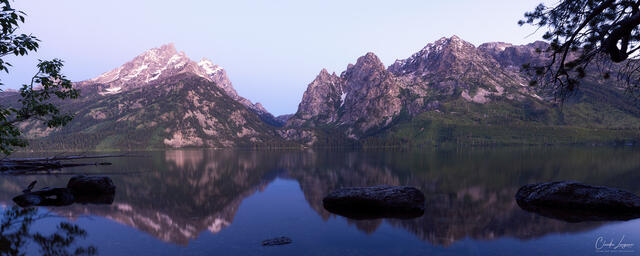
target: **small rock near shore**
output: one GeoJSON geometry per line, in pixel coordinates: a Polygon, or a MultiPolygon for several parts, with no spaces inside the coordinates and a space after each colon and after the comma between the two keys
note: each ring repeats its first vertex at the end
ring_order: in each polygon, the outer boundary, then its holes
{"type": "Polygon", "coordinates": [[[289,238],[284,236],[279,237],[270,239],[268,239],[261,242],[262,246],[269,246],[282,245],[292,243],[292,239],[289,238]]]}

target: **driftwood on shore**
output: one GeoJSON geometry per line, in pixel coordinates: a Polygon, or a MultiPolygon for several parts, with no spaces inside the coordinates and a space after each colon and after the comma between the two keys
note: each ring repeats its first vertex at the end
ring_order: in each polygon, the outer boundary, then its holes
{"type": "Polygon", "coordinates": [[[76,163],[71,161],[77,160],[90,159],[97,159],[119,157],[125,157],[130,155],[124,154],[106,154],[104,155],[83,155],[61,156],[34,158],[10,158],[0,159],[0,173],[9,173],[13,174],[18,173],[23,173],[43,171],[47,171],[69,167],[97,165],[112,165],[108,162],[88,162],[76,163]]]}

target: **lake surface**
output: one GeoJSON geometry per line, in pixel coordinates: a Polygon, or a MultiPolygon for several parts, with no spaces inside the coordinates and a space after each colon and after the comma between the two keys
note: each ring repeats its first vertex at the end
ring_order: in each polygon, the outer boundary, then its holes
{"type": "Polygon", "coordinates": [[[575,180],[586,183],[616,187],[640,194],[640,150],[629,148],[595,148],[479,148],[459,150],[383,151],[358,152],[313,150],[299,151],[250,151],[182,150],[158,152],[143,152],[144,157],[109,159],[114,165],[71,168],[51,175],[25,176],[1,176],[0,199],[5,223],[12,213],[16,220],[13,226],[4,230],[0,242],[0,252],[12,249],[4,241],[13,241],[21,235],[23,243],[14,249],[32,255],[41,255],[40,244],[56,232],[74,240],[51,242],[47,246],[72,252],[78,248],[94,247],[100,255],[457,255],[640,255],[640,219],[627,221],[571,223],[522,210],[515,202],[514,195],[520,186],[530,183],[563,180],[575,180]],[[367,186],[380,184],[408,185],[420,188],[426,195],[426,210],[422,217],[406,220],[396,219],[353,220],[329,213],[322,207],[322,198],[333,189],[350,186],[367,186]],[[43,187],[64,187],[72,174],[94,174],[109,175],[117,187],[114,202],[110,205],[75,205],[60,207],[47,207],[18,211],[11,198],[19,194],[32,180],[37,180],[36,190],[43,187]],[[260,241],[279,236],[291,237],[293,244],[263,248],[260,241]],[[596,248],[600,241],[633,244],[624,249],[596,248]],[[78,228],[56,229],[61,223],[68,223],[78,228]],[[24,223],[26,232],[15,231],[24,223]],[[21,222],[25,217],[33,218],[33,222],[21,222]]]}

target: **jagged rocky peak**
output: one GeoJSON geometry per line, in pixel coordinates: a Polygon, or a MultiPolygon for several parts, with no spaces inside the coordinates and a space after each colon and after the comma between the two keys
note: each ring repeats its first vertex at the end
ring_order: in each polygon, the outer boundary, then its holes
{"type": "Polygon", "coordinates": [[[311,86],[315,86],[327,83],[330,85],[335,85],[340,78],[334,73],[330,74],[327,70],[323,68],[310,85],[311,86]]]}
{"type": "Polygon", "coordinates": [[[454,35],[449,38],[444,37],[435,42],[434,45],[438,46],[439,45],[445,47],[449,46],[458,49],[475,49],[474,45],[466,41],[455,35],[454,35]]]}
{"type": "Polygon", "coordinates": [[[198,63],[198,66],[202,67],[205,71],[207,75],[212,75],[224,72],[224,69],[218,65],[213,63],[213,62],[206,58],[202,58],[198,63]]]}
{"type": "Polygon", "coordinates": [[[502,67],[516,71],[520,69],[523,64],[531,63],[532,64],[542,64],[546,59],[544,52],[549,46],[546,42],[540,41],[536,41],[536,42],[524,45],[516,45],[499,42],[493,42],[485,43],[479,46],[478,50],[483,52],[493,57],[502,67]]]}
{"type": "Polygon", "coordinates": [[[327,125],[351,125],[358,123],[354,130],[350,129],[346,135],[355,138],[357,133],[361,133],[376,125],[386,125],[400,110],[399,88],[392,74],[387,71],[384,65],[376,55],[370,52],[357,59],[356,64],[349,64],[346,70],[339,77],[323,69],[313,81],[309,84],[295,115],[287,121],[287,127],[327,125]]]}
{"type": "Polygon", "coordinates": [[[454,52],[458,52],[464,50],[472,50],[476,47],[472,44],[463,40],[455,35],[449,38],[443,37],[432,43],[427,44],[425,47],[411,57],[420,57],[424,59],[428,57],[433,54],[440,54],[447,50],[454,52]]]}
{"type": "Polygon", "coordinates": [[[379,58],[372,52],[368,52],[368,53],[361,57],[357,58],[356,64],[352,65],[351,64],[347,67],[346,71],[342,73],[341,77],[351,84],[355,83],[359,83],[359,84],[370,81],[373,79],[379,78],[379,75],[386,72],[386,68],[379,58]]]}
{"type": "Polygon", "coordinates": [[[389,67],[389,71],[396,75],[415,74],[442,72],[446,72],[453,66],[459,63],[465,63],[479,58],[477,49],[473,44],[469,43],[454,35],[449,38],[444,37],[432,43],[427,44],[424,48],[406,59],[397,60],[389,67]]]}
{"type": "Polygon", "coordinates": [[[507,48],[512,46],[514,45],[510,43],[500,42],[487,42],[489,43],[484,43],[478,46],[478,49],[482,51],[486,52],[492,55],[494,55],[498,54],[503,51],[507,48]]]}
{"type": "Polygon", "coordinates": [[[398,60],[388,68],[395,76],[412,75],[420,76],[434,74],[439,74],[443,76],[460,75],[472,70],[478,71],[490,67],[498,66],[498,63],[488,54],[479,50],[472,44],[463,40],[456,36],[448,38],[443,37],[435,42],[427,45],[423,49],[404,60],[398,60]]]}
{"type": "Polygon", "coordinates": [[[316,79],[326,79],[330,77],[331,75],[324,67],[317,76],[316,79]]]}
{"type": "Polygon", "coordinates": [[[274,117],[261,105],[254,104],[249,100],[238,95],[227,75],[226,71],[220,66],[205,58],[197,62],[192,60],[183,52],[178,52],[173,43],[169,43],[160,47],[151,49],[139,55],[132,60],[126,63],[120,67],[87,81],[81,82],[82,85],[97,85],[98,93],[102,95],[116,94],[129,89],[143,86],[170,77],[183,73],[191,73],[213,82],[231,98],[239,102],[258,115],[264,121],[275,126],[279,126],[283,124],[274,117]]]}
{"type": "Polygon", "coordinates": [[[346,135],[352,138],[357,138],[361,134],[373,127],[386,127],[400,111],[402,107],[401,100],[398,96],[400,92],[400,85],[396,79],[385,67],[381,60],[374,54],[370,52],[356,60],[356,64],[349,67],[341,76],[344,80],[344,88],[345,94],[343,104],[344,111],[341,112],[339,124],[354,125],[353,129],[348,130],[346,135]]]}
{"type": "Polygon", "coordinates": [[[385,68],[384,64],[382,62],[374,53],[370,52],[369,52],[365,54],[365,55],[358,58],[355,65],[351,64],[348,65],[346,72],[349,72],[355,70],[384,70],[385,68]]]}
{"type": "Polygon", "coordinates": [[[157,48],[150,49],[139,55],[132,60],[117,68],[101,75],[88,81],[90,83],[103,85],[102,94],[113,94],[129,88],[141,86],[154,81],[181,73],[190,72],[205,77],[205,72],[194,62],[189,59],[184,52],[178,52],[172,42],[157,48]]]}
{"type": "Polygon", "coordinates": [[[241,98],[236,91],[227,75],[226,71],[220,66],[205,58],[203,58],[196,64],[201,68],[202,68],[206,75],[211,80],[228,95],[237,101],[241,98]]]}
{"type": "Polygon", "coordinates": [[[321,123],[330,123],[336,121],[338,117],[338,109],[344,101],[343,85],[344,83],[342,79],[335,74],[330,74],[326,69],[322,69],[316,77],[308,86],[299,105],[298,110],[294,116],[288,119],[287,126],[300,126],[310,119],[316,117],[320,116],[318,121],[321,123]]]}

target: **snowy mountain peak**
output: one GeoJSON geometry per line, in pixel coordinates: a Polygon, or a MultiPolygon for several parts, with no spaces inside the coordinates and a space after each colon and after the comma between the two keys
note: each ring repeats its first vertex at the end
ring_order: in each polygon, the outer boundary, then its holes
{"type": "Polygon", "coordinates": [[[450,62],[461,61],[469,57],[478,55],[478,51],[474,45],[454,35],[451,38],[443,37],[432,43],[427,44],[424,48],[414,54],[407,59],[397,60],[388,68],[393,74],[400,75],[417,72],[419,73],[435,71],[441,71],[446,68],[447,65],[440,65],[441,62],[450,62]]]}
{"type": "Polygon", "coordinates": [[[110,94],[116,93],[126,88],[137,87],[156,80],[162,77],[166,77],[187,71],[190,71],[200,75],[204,76],[204,71],[194,68],[193,62],[188,58],[184,52],[178,52],[173,44],[167,44],[160,47],[151,49],[137,56],[132,60],[117,68],[90,80],[91,83],[103,84],[105,86],[103,93],[110,94]],[[116,90],[115,88],[122,88],[116,90]]]}
{"type": "Polygon", "coordinates": [[[206,73],[206,74],[210,76],[219,72],[223,70],[223,68],[218,65],[215,64],[209,60],[205,58],[203,58],[198,62],[198,66],[202,68],[203,68],[206,73]]]}
{"type": "Polygon", "coordinates": [[[205,58],[197,62],[193,61],[182,51],[178,52],[173,43],[169,43],[156,48],[151,49],[139,55],[132,60],[119,67],[90,80],[81,83],[98,87],[99,94],[103,95],[116,94],[135,88],[142,87],[148,84],[182,73],[189,73],[197,75],[215,83],[217,87],[223,90],[228,96],[244,105],[250,110],[256,113],[266,122],[273,125],[281,125],[261,104],[254,104],[249,100],[238,95],[227,75],[225,70],[220,66],[205,58]]]}
{"type": "Polygon", "coordinates": [[[448,48],[455,48],[459,49],[464,48],[476,48],[472,44],[465,41],[454,35],[449,38],[443,37],[433,43],[427,44],[423,49],[412,56],[413,58],[417,57],[428,58],[430,54],[440,53],[448,48]]]}

